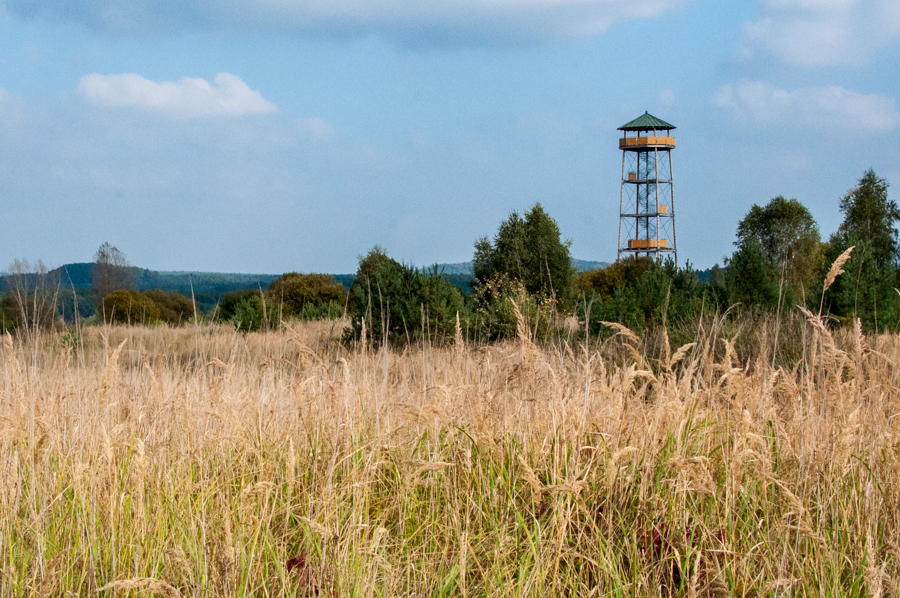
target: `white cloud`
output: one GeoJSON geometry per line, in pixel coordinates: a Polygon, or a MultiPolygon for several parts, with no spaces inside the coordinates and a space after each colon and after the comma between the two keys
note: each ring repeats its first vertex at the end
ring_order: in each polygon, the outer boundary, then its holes
{"type": "Polygon", "coordinates": [[[900,3],[896,0],[763,0],[763,18],[744,24],[744,53],[753,49],[760,49],[773,54],[788,63],[805,66],[850,65],[864,62],[879,50],[900,41],[900,3]]]}
{"type": "Polygon", "coordinates": [[[313,117],[301,118],[297,120],[297,127],[299,131],[313,140],[320,141],[326,141],[333,140],[336,135],[334,128],[327,122],[319,118],[313,117]]]}
{"type": "Polygon", "coordinates": [[[740,118],[765,124],[790,126],[799,125],[804,127],[861,130],[869,132],[879,130],[894,130],[900,123],[900,115],[894,98],[876,94],[863,94],[851,91],[839,86],[812,87],[786,91],[761,82],[746,82],[736,85],[726,85],[719,89],[714,98],[715,105],[732,112],[740,118]]]}
{"type": "Polygon", "coordinates": [[[237,31],[276,31],[304,35],[357,36],[375,34],[413,45],[465,45],[519,43],[553,38],[586,36],[601,32],[614,22],[657,16],[691,0],[282,0],[232,0],[227,2],[138,0],[0,0],[9,12],[21,18],[76,22],[100,30],[120,34],[157,34],[189,29],[237,31]]]}
{"type": "Polygon", "coordinates": [[[263,98],[259,91],[252,90],[237,76],[223,72],[216,76],[213,85],[201,78],[183,78],[179,81],[154,82],[133,73],[111,75],[92,74],[82,77],[76,90],[90,103],[99,106],[113,108],[131,108],[153,111],[183,118],[226,116],[233,117],[277,112],[277,107],[263,98]]]}
{"type": "Polygon", "coordinates": [[[660,105],[666,106],[670,107],[678,103],[678,95],[675,90],[669,88],[665,88],[659,92],[657,100],[660,105]]]}

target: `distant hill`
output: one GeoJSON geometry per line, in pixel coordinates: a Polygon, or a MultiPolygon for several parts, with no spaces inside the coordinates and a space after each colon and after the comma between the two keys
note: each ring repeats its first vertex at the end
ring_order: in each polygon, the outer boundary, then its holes
{"type": "MultiPolygon", "coordinates": [[[[216,273],[189,271],[156,271],[134,266],[134,285],[137,290],[159,289],[169,291],[180,291],[189,294],[192,288],[196,292],[206,292],[221,293],[252,288],[267,289],[271,282],[281,275],[273,274],[216,273]]],[[[94,263],[72,263],[57,268],[47,273],[54,284],[59,284],[61,288],[90,289],[92,285],[91,276],[94,263]]],[[[26,275],[30,282],[36,281],[37,275],[26,275]]],[[[5,283],[5,277],[0,277],[0,282],[5,283]]],[[[6,288],[6,284],[1,284],[2,288],[6,288]]]]}
{"type": "Polygon", "coordinates": [[[459,263],[452,263],[436,264],[439,270],[443,270],[444,274],[451,275],[473,275],[473,264],[472,260],[467,262],[459,263]]]}
{"type": "MultiPolygon", "coordinates": [[[[450,275],[454,274],[467,275],[473,275],[473,261],[459,263],[451,263],[437,264],[438,268],[443,270],[445,274],[450,275]]],[[[573,258],[572,263],[580,273],[581,272],[598,268],[603,268],[610,265],[606,262],[583,260],[573,258]]]]}
{"type": "Polygon", "coordinates": [[[135,268],[135,285],[139,290],[154,289],[185,291],[196,291],[223,293],[251,288],[267,289],[271,283],[281,275],[273,274],[212,273],[208,272],[176,271],[156,271],[139,268],[135,268]]]}
{"type": "MultiPolygon", "coordinates": [[[[199,309],[205,312],[215,307],[225,293],[249,289],[267,290],[270,284],[281,275],[268,274],[219,273],[178,271],[157,271],[134,267],[134,288],[140,291],[159,289],[166,291],[175,291],[195,299],[199,309]]],[[[48,272],[48,280],[41,281],[37,274],[24,275],[28,287],[36,287],[43,283],[60,290],[60,301],[64,304],[63,313],[73,313],[76,300],[80,314],[85,317],[93,313],[93,297],[91,276],[94,263],[71,263],[48,272]],[[77,298],[73,298],[73,288],[77,298]]],[[[11,284],[7,276],[0,276],[0,291],[6,291],[11,284]]],[[[336,279],[347,287],[352,280],[352,276],[335,276],[336,279]]]]}
{"type": "Polygon", "coordinates": [[[712,277],[712,267],[704,270],[695,270],[695,274],[697,275],[699,281],[703,283],[707,283],[711,281],[712,277]]]}
{"type": "MultiPolygon", "coordinates": [[[[157,271],[138,267],[134,267],[134,287],[140,291],[154,289],[183,292],[189,295],[193,288],[194,293],[207,293],[222,294],[233,291],[248,289],[266,289],[280,274],[223,273],[192,271],[157,271]]],[[[83,290],[92,288],[91,276],[94,263],[70,263],[48,272],[51,279],[62,288],[69,289],[83,290]]],[[[473,261],[458,263],[449,263],[437,264],[438,268],[455,283],[462,287],[473,275],[473,261]]],[[[578,271],[584,271],[608,266],[607,262],[573,259],[572,261],[578,271]]],[[[354,274],[334,274],[335,279],[348,289],[354,278],[354,274]]],[[[7,289],[7,281],[4,276],[0,276],[0,290],[7,289]]],[[[37,282],[37,275],[26,275],[30,285],[37,282]]]]}
{"type": "MultiPolygon", "coordinates": [[[[156,289],[179,292],[189,297],[194,296],[200,310],[206,311],[215,307],[225,293],[250,289],[268,290],[269,286],[280,274],[221,273],[192,271],[157,271],[144,268],[134,267],[134,289],[141,291],[156,289]]],[[[39,275],[33,274],[25,275],[27,287],[37,287],[42,283],[60,289],[62,302],[73,305],[64,309],[65,313],[73,312],[76,301],[84,317],[93,312],[92,285],[91,277],[94,263],[70,263],[48,272],[48,280],[41,281],[39,275]]],[[[470,293],[470,284],[473,280],[473,261],[459,263],[437,264],[439,270],[443,270],[444,276],[464,293],[470,293]]],[[[606,262],[572,259],[578,272],[607,266],[606,262]]],[[[334,274],[334,278],[348,290],[355,278],[355,274],[334,274]]],[[[0,275],[0,292],[9,289],[8,277],[0,275]]]]}
{"type": "Polygon", "coordinates": [[[604,268],[610,264],[607,262],[584,260],[574,259],[573,257],[572,262],[573,264],[579,272],[582,272],[599,268],[604,268]]]}

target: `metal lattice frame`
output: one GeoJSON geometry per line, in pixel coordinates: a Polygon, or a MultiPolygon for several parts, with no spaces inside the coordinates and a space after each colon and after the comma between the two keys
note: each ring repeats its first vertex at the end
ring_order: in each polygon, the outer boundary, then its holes
{"type": "MultiPolygon", "coordinates": [[[[628,255],[644,255],[654,257],[659,261],[666,255],[672,254],[677,264],[677,241],[675,223],[673,168],[671,151],[675,143],[666,129],[666,139],[672,139],[671,146],[667,143],[648,144],[644,146],[628,146],[623,141],[622,182],[620,196],[620,220],[618,242],[618,258],[628,255]]],[[[652,133],[653,138],[663,133],[654,129],[652,133]]],[[[629,138],[626,130],[622,139],[629,138]]],[[[642,136],[639,130],[637,136],[642,136]]]]}

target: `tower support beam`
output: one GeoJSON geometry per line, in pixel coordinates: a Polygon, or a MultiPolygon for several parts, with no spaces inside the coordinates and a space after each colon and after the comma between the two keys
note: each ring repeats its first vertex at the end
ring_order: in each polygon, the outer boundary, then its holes
{"type": "Polygon", "coordinates": [[[618,144],[623,153],[620,198],[620,215],[617,258],[622,258],[629,255],[644,255],[660,261],[665,257],[671,256],[677,261],[672,151],[675,147],[675,139],[670,133],[676,127],[647,113],[618,128],[624,133],[618,144]]]}

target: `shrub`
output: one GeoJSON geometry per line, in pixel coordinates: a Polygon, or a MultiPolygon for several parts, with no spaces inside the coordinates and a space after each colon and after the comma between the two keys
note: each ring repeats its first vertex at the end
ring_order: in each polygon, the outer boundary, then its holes
{"type": "Polygon", "coordinates": [[[464,313],[463,297],[457,287],[448,281],[436,267],[429,271],[420,271],[414,267],[401,264],[390,257],[377,245],[365,256],[360,258],[358,272],[349,292],[348,313],[351,319],[351,327],[347,332],[347,338],[360,338],[363,320],[366,324],[368,337],[376,342],[444,338],[454,336],[457,313],[464,313]]]}
{"type": "Polygon", "coordinates": [[[577,315],[580,321],[589,320],[591,335],[610,333],[600,322],[609,321],[621,323],[636,331],[641,332],[665,324],[673,340],[683,341],[695,332],[690,328],[703,311],[705,303],[715,312],[715,301],[711,294],[711,286],[702,284],[688,263],[684,268],[679,268],[669,259],[661,265],[646,257],[632,257],[609,266],[622,282],[609,293],[602,296],[591,287],[584,291],[583,300],[578,306],[577,315]],[[676,331],[686,329],[686,334],[676,331]]]}
{"type": "Polygon", "coordinates": [[[433,339],[437,338],[446,339],[454,336],[456,327],[456,317],[459,313],[461,318],[465,318],[466,314],[464,298],[458,287],[445,277],[435,264],[430,270],[418,270],[411,297],[419,307],[419,328],[421,332],[423,328],[426,338],[433,339]]]}
{"type": "Polygon", "coordinates": [[[164,322],[171,325],[180,325],[191,321],[194,315],[194,306],[192,301],[184,295],[175,291],[168,292],[157,289],[148,291],[143,294],[152,299],[159,309],[160,315],[160,319],[164,322]]]}
{"type": "Polygon", "coordinates": [[[329,301],[331,302],[314,305],[311,303],[307,303],[301,312],[294,317],[300,320],[312,320],[337,319],[344,315],[345,304],[335,301],[329,301]]]}
{"type": "Polygon", "coordinates": [[[272,322],[267,313],[267,307],[261,294],[255,293],[244,297],[239,300],[234,309],[234,313],[229,320],[239,331],[246,332],[260,330],[271,326],[272,322]]]}
{"type": "Polygon", "coordinates": [[[348,304],[348,313],[351,318],[351,335],[359,339],[364,320],[370,337],[380,341],[385,334],[392,340],[402,336],[402,332],[407,326],[405,308],[403,298],[407,294],[405,290],[409,285],[405,278],[410,273],[400,263],[387,256],[382,248],[375,246],[366,256],[360,258],[356,277],[350,288],[348,304]]]}
{"type": "Polygon", "coordinates": [[[0,300],[0,333],[13,332],[19,325],[21,320],[20,311],[16,304],[12,293],[6,293],[0,300]]]}
{"type": "Polygon", "coordinates": [[[517,334],[517,318],[513,304],[514,301],[528,325],[534,339],[538,341],[548,340],[557,329],[558,316],[554,304],[544,296],[537,296],[528,292],[519,280],[509,280],[503,276],[498,275],[486,280],[476,288],[473,298],[479,329],[485,338],[491,340],[506,338],[514,338],[517,334]]]}
{"type": "Polygon", "coordinates": [[[152,324],[161,319],[160,309],[150,296],[131,290],[123,290],[112,291],[102,300],[100,312],[104,315],[104,321],[131,324],[152,324]]]}
{"type": "Polygon", "coordinates": [[[576,288],[579,293],[586,293],[592,290],[600,299],[612,296],[617,288],[634,286],[638,283],[646,271],[661,267],[651,257],[634,255],[617,261],[604,268],[599,268],[580,273],[576,279],[576,288]]]}
{"type": "Polygon", "coordinates": [[[245,299],[260,295],[260,291],[251,289],[235,291],[225,293],[213,311],[212,316],[216,321],[225,322],[230,322],[235,315],[239,304],[245,299]]]}
{"type": "MultiPolygon", "coordinates": [[[[313,315],[334,313],[334,309],[319,310],[321,306],[333,303],[343,306],[347,297],[344,287],[331,276],[326,274],[301,274],[293,272],[285,274],[271,283],[268,293],[271,302],[279,305],[282,312],[282,317],[307,319],[313,315]]],[[[335,317],[339,317],[342,312],[338,312],[335,317]]]]}
{"type": "Polygon", "coordinates": [[[277,328],[280,324],[282,310],[280,306],[271,304],[268,298],[268,293],[257,290],[248,289],[226,293],[213,312],[212,316],[215,321],[232,323],[238,330],[246,332],[266,329],[277,328]]]}

